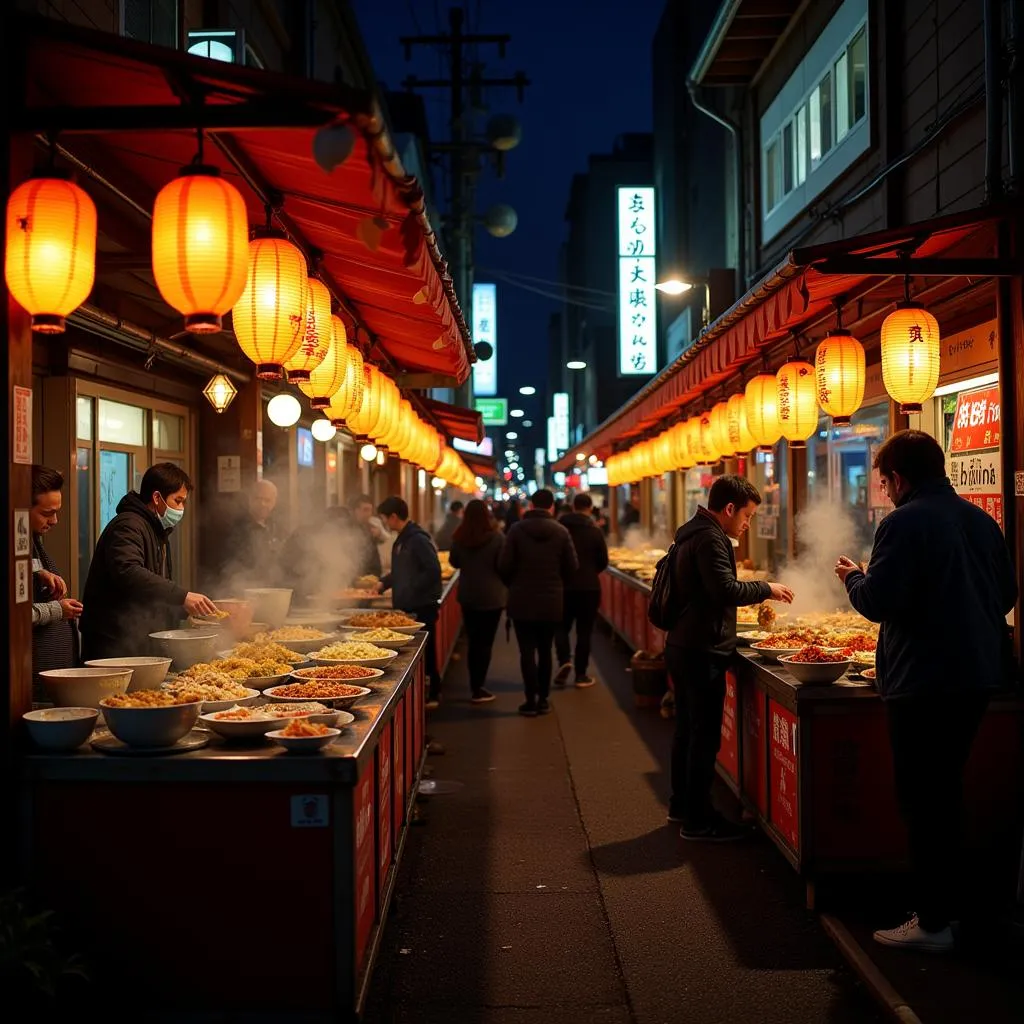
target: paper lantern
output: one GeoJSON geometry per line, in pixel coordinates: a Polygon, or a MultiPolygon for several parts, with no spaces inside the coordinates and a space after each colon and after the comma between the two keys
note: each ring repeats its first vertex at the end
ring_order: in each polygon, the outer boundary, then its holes
{"type": "Polygon", "coordinates": [[[778,414],[778,380],[774,374],[757,374],[747,385],[744,394],[748,427],[758,449],[763,452],[771,452],[783,434],[778,414]]]}
{"type": "Polygon", "coordinates": [[[672,443],[672,436],[670,431],[665,431],[656,438],[653,443],[653,458],[655,475],[662,475],[675,468],[672,443]]]}
{"type": "Polygon", "coordinates": [[[690,454],[688,441],[689,437],[688,421],[679,421],[671,430],[673,438],[673,457],[675,466],[681,469],[688,469],[693,465],[695,460],[690,454]]]}
{"type": "Polygon", "coordinates": [[[840,329],[829,332],[817,348],[815,358],[816,400],[821,409],[831,417],[834,426],[849,426],[851,417],[861,406],[863,399],[866,373],[864,348],[858,340],[844,330],[840,329]]]}
{"type": "Polygon", "coordinates": [[[712,465],[720,460],[721,454],[716,443],[712,423],[712,416],[710,412],[703,412],[698,419],[701,456],[700,465],[712,465]]]}
{"type": "Polygon", "coordinates": [[[65,318],[87,299],[94,283],[97,228],[96,206],[86,192],[69,180],[57,177],[39,177],[20,184],[8,198],[6,219],[5,279],[11,296],[31,315],[31,329],[40,333],[55,334],[65,332],[65,318]]]}
{"type": "Polygon", "coordinates": [[[347,427],[357,440],[364,442],[370,439],[372,429],[376,423],[380,408],[382,384],[382,375],[375,365],[365,365],[364,370],[364,386],[363,397],[358,409],[354,410],[348,420],[347,427]]]}
{"type": "Polygon", "coordinates": [[[779,417],[782,434],[793,449],[806,448],[806,441],[817,431],[818,417],[814,367],[806,361],[794,360],[783,365],[776,375],[779,417]]]}
{"type": "Polygon", "coordinates": [[[890,397],[900,404],[901,413],[919,413],[923,403],[932,396],[937,386],[940,373],[941,340],[939,326],[935,318],[919,304],[904,302],[884,320],[881,330],[881,356],[883,383],[890,397]]]}
{"type": "Polygon", "coordinates": [[[365,385],[365,371],[361,354],[352,346],[345,346],[344,351],[345,368],[341,385],[330,399],[328,405],[324,410],[324,415],[337,427],[345,427],[348,421],[361,407],[365,385]]]}
{"type": "Polygon", "coordinates": [[[280,379],[284,365],[297,351],[301,344],[305,325],[308,293],[308,278],[305,258],[298,248],[285,238],[275,235],[267,235],[249,242],[249,259],[245,287],[233,310],[233,327],[239,345],[245,355],[255,364],[258,378],[271,380],[280,379]]]}
{"type": "Polygon", "coordinates": [[[281,393],[270,399],[267,408],[268,419],[277,426],[284,428],[290,427],[297,423],[301,415],[301,405],[294,395],[286,393],[281,393]]]}
{"type": "Polygon", "coordinates": [[[226,410],[237,394],[237,389],[231,380],[224,374],[218,374],[210,379],[203,391],[204,395],[218,414],[226,410]]]}
{"type": "Polygon", "coordinates": [[[309,398],[312,409],[326,409],[331,403],[332,396],[339,390],[344,382],[348,364],[348,347],[346,343],[346,331],[340,318],[335,315],[329,315],[329,327],[331,339],[326,357],[309,371],[308,379],[298,381],[298,388],[309,398]]]}
{"type": "Polygon", "coordinates": [[[243,198],[234,186],[220,177],[219,171],[213,166],[194,165],[181,169],[180,176],[163,187],[157,195],[153,211],[151,241],[153,275],[163,300],[184,316],[184,326],[187,331],[198,334],[216,333],[222,329],[222,318],[238,301],[245,287],[249,258],[247,213],[243,198]]]}
{"type": "Polygon", "coordinates": [[[716,451],[719,457],[731,453],[728,430],[728,415],[727,402],[723,400],[715,404],[710,413],[712,435],[716,451]]]}
{"type": "MultiPolygon", "coordinates": [[[[309,290],[301,342],[297,351],[284,365],[289,383],[299,384],[310,380],[311,373],[324,363],[331,349],[336,328],[333,321],[338,318],[332,317],[330,295],[325,285],[315,278],[308,278],[309,290]]],[[[342,325],[342,338],[344,338],[344,329],[342,325]]]]}
{"type": "Polygon", "coordinates": [[[737,393],[729,398],[727,405],[727,412],[729,451],[739,456],[746,456],[755,446],[755,441],[748,427],[744,394],[737,393]]]}

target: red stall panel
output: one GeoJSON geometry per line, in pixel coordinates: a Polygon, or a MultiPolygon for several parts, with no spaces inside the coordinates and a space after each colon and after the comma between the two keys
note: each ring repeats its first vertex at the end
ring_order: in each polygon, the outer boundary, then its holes
{"type": "Polygon", "coordinates": [[[355,838],[354,872],[355,876],[355,939],[356,969],[357,973],[364,967],[368,941],[373,928],[377,910],[377,894],[375,882],[375,772],[371,769],[366,769],[353,790],[353,815],[355,838]]]}
{"type": "Polygon", "coordinates": [[[726,691],[721,731],[721,744],[717,760],[722,767],[738,785],[739,779],[739,738],[737,726],[737,679],[734,671],[730,670],[726,673],[726,691]]]}
{"type": "Polygon", "coordinates": [[[755,686],[753,680],[748,678],[740,683],[740,695],[742,732],[741,736],[742,762],[742,789],[747,798],[752,801],[763,818],[768,816],[768,758],[766,725],[767,709],[767,694],[755,686]]]}
{"type": "Polygon", "coordinates": [[[770,727],[769,803],[769,819],[794,852],[799,851],[798,748],[798,728],[796,716],[770,699],[768,703],[770,727]]]}
{"type": "Polygon", "coordinates": [[[394,799],[393,816],[393,825],[395,836],[399,835],[404,818],[407,799],[406,778],[407,755],[405,722],[408,699],[406,695],[397,707],[393,720],[393,769],[394,776],[393,795],[394,799]]]}
{"type": "Polygon", "coordinates": [[[388,871],[391,867],[395,832],[393,828],[393,768],[392,723],[388,723],[381,731],[379,743],[375,755],[375,763],[377,778],[377,875],[378,892],[382,894],[388,871]]]}

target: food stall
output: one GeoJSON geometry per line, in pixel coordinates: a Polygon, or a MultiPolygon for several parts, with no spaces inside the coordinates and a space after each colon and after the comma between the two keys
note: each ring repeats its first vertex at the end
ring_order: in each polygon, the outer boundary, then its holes
{"type": "Polygon", "coordinates": [[[462,621],[461,606],[458,601],[459,571],[452,568],[448,562],[448,552],[439,552],[442,568],[442,582],[443,588],[436,631],[436,651],[439,672],[443,678],[451,660],[461,629],[462,621]]]}

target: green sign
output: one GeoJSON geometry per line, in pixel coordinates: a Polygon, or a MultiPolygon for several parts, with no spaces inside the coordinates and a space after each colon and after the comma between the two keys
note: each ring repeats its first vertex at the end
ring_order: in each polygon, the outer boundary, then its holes
{"type": "Polygon", "coordinates": [[[485,426],[505,426],[508,422],[508,398],[477,398],[475,402],[475,410],[482,414],[482,421],[485,426]]]}

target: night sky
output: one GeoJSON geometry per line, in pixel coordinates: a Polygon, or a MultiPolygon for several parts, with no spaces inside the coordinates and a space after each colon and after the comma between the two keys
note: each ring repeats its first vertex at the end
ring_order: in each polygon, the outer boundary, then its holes
{"type": "MultiPolygon", "coordinates": [[[[521,106],[513,89],[494,90],[489,97],[490,113],[513,113],[523,126],[523,142],[508,155],[506,177],[501,181],[488,169],[480,178],[478,213],[498,201],[512,205],[518,213],[518,229],[507,239],[494,239],[478,228],[476,251],[477,280],[488,280],[487,267],[557,282],[559,248],[566,232],[564,217],[572,174],[586,170],[588,154],[608,152],[619,134],[652,129],[650,55],[653,38],[665,0],[514,0],[468,0],[468,32],[508,33],[513,37],[502,62],[495,47],[480,47],[487,77],[509,77],[521,69],[531,81],[521,106]]],[[[547,365],[547,323],[559,302],[498,283],[499,395],[517,398],[534,425],[529,437],[520,429],[520,450],[524,455],[545,444],[546,416],[539,399],[518,397],[519,386],[533,383],[541,392],[547,365]]],[[[418,46],[407,63],[399,36],[447,32],[449,4],[428,0],[352,0],[381,86],[397,90],[405,76],[442,77],[440,53],[418,46]]],[[[445,90],[425,90],[434,139],[447,138],[449,93],[445,90]]]]}

